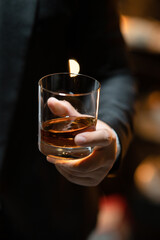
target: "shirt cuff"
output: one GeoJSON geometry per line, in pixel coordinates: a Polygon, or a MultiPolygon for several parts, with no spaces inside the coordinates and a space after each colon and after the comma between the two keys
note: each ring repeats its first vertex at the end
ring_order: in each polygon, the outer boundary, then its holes
{"type": "Polygon", "coordinates": [[[116,160],[117,160],[121,152],[121,147],[118,135],[117,134],[114,129],[112,129],[116,137],[116,144],[117,148],[116,155],[116,160]]]}

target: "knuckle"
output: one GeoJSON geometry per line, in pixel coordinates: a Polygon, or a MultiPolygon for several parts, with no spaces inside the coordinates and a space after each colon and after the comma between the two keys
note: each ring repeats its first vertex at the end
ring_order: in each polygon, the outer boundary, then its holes
{"type": "Polygon", "coordinates": [[[90,178],[90,186],[96,187],[99,183],[100,182],[96,179],[92,178],[91,180],[90,178]]]}
{"type": "Polygon", "coordinates": [[[86,166],[83,164],[82,164],[78,166],[78,170],[83,173],[86,173],[87,171],[86,166]]]}
{"type": "Polygon", "coordinates": [[[104,141],[112,142],[110,141],[112,141],[112,137],[108,130],[106,129],[105,128],[102,132],[102,136],[104,141]]]}

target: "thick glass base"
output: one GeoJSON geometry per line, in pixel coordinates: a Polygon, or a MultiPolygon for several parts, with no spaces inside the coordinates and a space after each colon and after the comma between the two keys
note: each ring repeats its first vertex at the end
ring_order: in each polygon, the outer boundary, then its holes
{"type": "Polygon", "coordinates": [[[93,148],[91,147],[62,147],[50,145],[42,141],[39,144],[39,149],[43,154],[47,156],[51,156],[55,157],[59,159],[67,160],[71,159],[70,160],[83,158],[88,156],[93,152],[93,148]]]}

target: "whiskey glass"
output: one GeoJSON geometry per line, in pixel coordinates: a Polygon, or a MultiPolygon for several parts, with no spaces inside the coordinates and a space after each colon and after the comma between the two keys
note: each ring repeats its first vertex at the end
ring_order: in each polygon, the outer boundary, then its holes
{"type": "Polygon", "coordinates": [[[98,114],[99,103],[100,89],[101,85],[97,80],[91,77],[82,74],[66,73],[56,73],[47,75],[41,78],[38,83],[38,145],[39,149],[44,155],[49,156],[53,156],[59,159],[77,159],[85,157],[91,154],[93,150],[93,148],[89,146],[85,147],[77,146],[74,141],[74,137],[78,134],[84,132],[90,132],[96,130],[96,125],[98,114]],[[65,101],[69,102],[75,111],[69,116],[60,115],[56,115],[48,105],[48,99],[55,98],[60,101],[65,101]]]}

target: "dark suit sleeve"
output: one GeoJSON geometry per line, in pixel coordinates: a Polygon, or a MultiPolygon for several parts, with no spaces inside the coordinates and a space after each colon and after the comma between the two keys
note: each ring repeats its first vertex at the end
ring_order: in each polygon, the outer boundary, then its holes
{"type": "Polygon", "coordinates": [[[132,119],[134,110],[135,88],[135,81],[129,70],[127,59],[125,44],[122,37],[119,26],[119,17],[116,10],[116,7],[113,0],[89,1],[83,1],[81,0],[73,16],[73,20],[71,23],[73,31],[70,39],[71,49],[72,49],[71,56],[77,59],[80,64],[81,69],[81,73],[84,73],[94,77],[101,82],[100,106],[99,113],[99,118],[111,126],[117,132],[121,146],[121,158],[123,158],[127,150],[129,144],[132,138],[133,127],[132,126],[132,119]]]}
{"type": "Polygon", "coordinates": [[[133,134],[133,118],[134,110],[135,90],[135,86],[133,77],[128,73],[124,70],[123,72],[119,72],[115,74],[102,84],[100,103],[99,118],[105,122],[113,128],[116,132],[119,138],[120,143],[121,147],[121,158],[123,158],[127,150],[133,134]]]}

